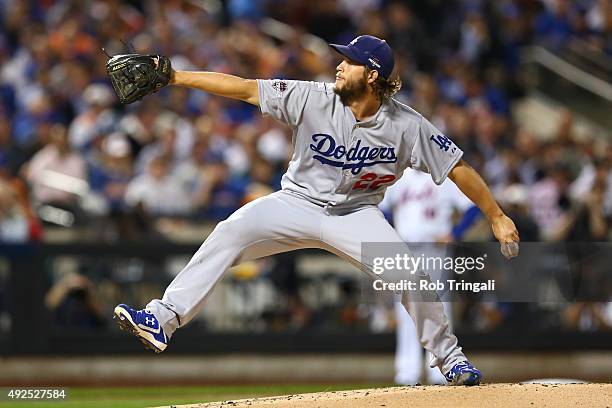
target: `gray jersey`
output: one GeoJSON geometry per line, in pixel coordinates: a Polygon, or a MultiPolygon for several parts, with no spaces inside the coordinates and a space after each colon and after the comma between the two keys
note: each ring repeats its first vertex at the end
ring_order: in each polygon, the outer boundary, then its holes
{"type": "Polygon", "coordinates": [[[406,168],[410,167],[430,174],[435,184],[441,184],[464,153],[425,118],[413,109],[393,99],[383,104],[374,116],[363,122],[358,122],[349,108],[343,105],[339,96],[334,94],[334,84],[289,80],[258,80],[261,114],[268,115],[290,126],[293,131],[294,153],[281,183],[283,189],[298,193],[317,204],[349,209],[379,204],[387,187],[399,179],[406,168]]]}

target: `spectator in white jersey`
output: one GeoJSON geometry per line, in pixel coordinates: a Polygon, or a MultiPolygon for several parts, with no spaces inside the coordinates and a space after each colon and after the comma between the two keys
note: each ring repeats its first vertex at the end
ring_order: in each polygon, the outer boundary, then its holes
{"type": "MultiPolygon", "coordinates": [[[[388,189],[383,200],[379,206],[392,219],[392,223],[399,234],[406,242],[411,243],[409,247],[414,254],[424,254],[429,257],[445,257],[446,248],[442,243],[453,241],[460,238],[462,234],[480,215],[478,208],[451,182],[445,181],[438,187],[427,174],[407,168],[400,180],[388,189]],[[464,215],[462,221],[453,228],[453,217],[457,211],[464,215]]],[[[424,351],[419,342],[413,321],[400,303],[396,302],[394,306],[397,324],[396,333],[395,382],[402,385],[414,385],[423,381],[424,351]]],[[[445,380],[440,371],[429,366],[431,355],[427,353],[425,375],[425,380],[431,384],[444,384],[445,380]]],[[[452,308],[450,303],[444,302],[444,307],[448,320],[452,323],[452,308]]],[[[440,271],[427,270],[432,279],[441,278],[440,271]]]]}

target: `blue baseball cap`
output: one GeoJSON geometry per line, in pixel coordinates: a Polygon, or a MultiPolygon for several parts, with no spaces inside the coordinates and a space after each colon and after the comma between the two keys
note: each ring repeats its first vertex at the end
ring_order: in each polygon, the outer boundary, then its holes
{"type": "Polygon", "coordinates": [[[386,41],[370,35],[363,35],[355,38],[347,45],[329,44],[335,51],[348,58],[367,66],[372,69],[378,71],[383,78],[388,79],[392,72],[394,67],[394,57],[391,49],[386,41]]]}

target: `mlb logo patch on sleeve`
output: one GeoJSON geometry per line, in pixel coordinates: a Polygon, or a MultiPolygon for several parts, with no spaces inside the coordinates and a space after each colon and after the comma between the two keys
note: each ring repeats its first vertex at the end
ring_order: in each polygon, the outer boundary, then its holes
{"type": "Polygon", "coordinates": [[[272,85],[273,89],[277,92],[277,96],[279,96],[279,97],[286,91],[287,87],[287,83],[284,81],[279,80],[275,80],[272,85]]]}

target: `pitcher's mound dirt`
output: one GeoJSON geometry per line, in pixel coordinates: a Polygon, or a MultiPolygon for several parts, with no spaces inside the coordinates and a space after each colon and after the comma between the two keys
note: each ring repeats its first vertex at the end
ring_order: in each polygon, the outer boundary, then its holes
{"type": "Polygon", "coordinates": [[[454,408],[465,407],[528,407],[532,408],[549,407],[569,407],[612,408],[612,384],[492,384],[473,387],[428,386],[387,388],[302,394],[191,405],[181,405],[176,408],[200,408],[267,407],[298,408],[337,408],[404,407],[417,408],[450,407],[454,408]]]}

